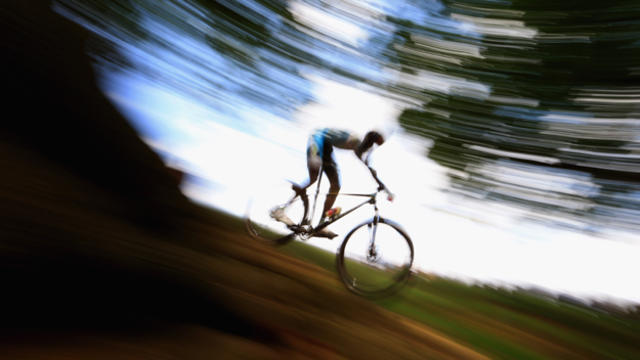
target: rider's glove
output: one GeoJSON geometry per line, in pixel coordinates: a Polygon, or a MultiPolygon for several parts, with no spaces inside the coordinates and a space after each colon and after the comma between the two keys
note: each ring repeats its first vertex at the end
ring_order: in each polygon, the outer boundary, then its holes
{"type": "Polygon", "coordinates": [[[391,202],[394,200],[395,196],[394,194],[387,190],[385,191],[387,195],[387,200],[391,202]]]}

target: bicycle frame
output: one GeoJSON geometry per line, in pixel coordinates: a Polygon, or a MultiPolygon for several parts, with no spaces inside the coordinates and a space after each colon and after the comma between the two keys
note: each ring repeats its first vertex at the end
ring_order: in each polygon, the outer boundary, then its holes
{"type": "MultiPolygon", "coordinates": [[[[373,193],[328,193],[326,195],[366,197],[368,199],[344,212],[343,211],[340,215],[325,222],[305,233],[312,236],[319,231],[330,225],[363,206],[367,204],[370,204],[374,206],[374,216],[373,220],[374,230],[373,238],[375,238],[376,229],[379,219],[379,210],[377,206],[377,194],[381,191],[389,191],[386,187],[379,179],[375,170],[367,165],[374,179],[379,186],[377,191],[373,193]]],[[[320,170],[313,202],[311,210],[311,216],[307,217],[309,215],[305,212],[301,225],[306,224],[313,219],[315,213],[315,209],[317,205],[317,200],[320,190],[320,186],[323,173],[323,166],[320,170]]],[[[292,202],[299,194],[293,197],[285,206],[292,202]]],[[[308,197],[305,193],[304,196],[303,201],[308,201],[308,197]]]]}
{"type": "Polygon", "coordinates": [[[379,213],[376,201],[377,192],[370,194],[353,194],[347,193],[343,194],[337,193],[328,193],[328,195],[339,195],[350,196],[367,197],[368,199],[344,212],[343,212],[338,216],[332,219],[321,224],[317,227],[313,229],[312,234],[324,228],[337,221],[356,210],[363,206],[367,204],[373,204],[375,213],[374,216],[374,224],[376,224],[379,217],[379,213]]]}
{"type": "MultiPolygon", "coordinates": [[[[377,192],[367,194],[361,193],[327,193],[327,195],[365,197],[369,198],[368,199],[344,212],[343,212],[338,216],[321,224],[310,232],[310,236],[317,232],[330,225],[363,206],[367,204],[370,204],[374,206],[374,226],[377,225],[379,217],[379,212],[376,199],[378,192],[386,188],[377,177],[374,170],[369,167],[375,180],[379,184],[379,188],[377,192]]],[[[303,221],[312,220],[314,215],[318,196],[320,189],[320,184],[323,173],[323,168],[321,167],[314,197],[310,219],[303,219],[303,221]]]]}

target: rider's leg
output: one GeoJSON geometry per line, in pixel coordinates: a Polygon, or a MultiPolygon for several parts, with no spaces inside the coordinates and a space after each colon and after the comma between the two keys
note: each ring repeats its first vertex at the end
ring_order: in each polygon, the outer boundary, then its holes
{"type": "MultiPolygon", "coordinates": [[[[335,162],[325,162],[323,166],[323,171],[329,179],[330,183],[330,189],[325,201],[322,215],[320,220],[319,225],[325,222],[325,217],[326,213],[332,206],[336,199],[338,191],[340,190],[340,185],[339,176],[335,162]]],[[[338,235],[325,227],[316,232],[316,236],[331,238],[333,238],[338,235]]]]}
{"type": "Polygon", "coordinates": [[[317,151],[317,147],[311,142],[307,150],[307,165],[309,177],[303,184],[299,185],[291,181],[292,187],[296,194],[285,204],[271,211],[271,217],[285,224],[289,227],[299,225],[294,223],[285,213],[285,209],[295,200],[297,196],[300,196],[304,204],[305,212],[303,215],[303,224],[308,222],[307,221],[308,198],[306,194],[306,189],[313,184],[317,180],[322,164],[322,160],[317,151]]]}
{"type": "Polygon", "coordinates": [[[315,142],[313,138],[310,138],[307,149],[307,157],[308,179],[301,184],[292,184],[293,190],[299,195],[305,192],[306,189],[313,184],[314,184],[318,177],[320,170],[322,166],[322,158],[320,153],[319,155],[319,149],[315,142]]]}
{"type": "Polygon", "coordinates": [[[303,224],[308,224],[309,222],[308,215],[309,201],[305,190],[315,183],[320,173],[322,165],[322,160],[317,153],[314,153],[308,150],[307,154],[307,158],[308,178],[305,182],[299,185],[292,183],[292,189],[296,192],[296,196],[300,196],[304,204],[305,211],[303,215],[303,224]]]}
{"type": "Polygon", "coordinates": [[[323,211],[322,213],[324,217],[328,210],[332,208],[334,204],[341,187],[338,169],[335,162],[325,163],[324,169],[324,173],[326,173],[330,183],[330,187],[329,192],[325,200],[323,211]]]}
{"type": "Polygon", "coordinates": [[[293,189],[299,194],[305,191],[309,187],[314,184],[318,177],[322,165],[321,158],[320,161],[316,161],[316,159],[312,159],[308,158],[307,164],[308,170],[308,179],[301,184],[297,185],[293,183],[293,189]]]}

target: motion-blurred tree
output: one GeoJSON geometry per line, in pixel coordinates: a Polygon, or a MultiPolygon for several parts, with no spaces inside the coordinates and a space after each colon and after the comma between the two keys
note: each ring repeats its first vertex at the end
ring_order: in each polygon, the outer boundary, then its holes
{"type": "Polygon", "coordinates": [[[274,112],[291,111],[301,104],[309,100],[306,81],[293,65],[303,61],[310,63],[317,62],[314,56],[286,43],[275,37],[292,30],[289,21],[292,17],[287,9],[285,1],[172,0],[163,2],[148,0],[59,0],[58,11],[84,25],[98,35],[90,50],[101,65],[119,71],[136,72],[173,89],[208,103],[229,103],[228,95],[238,96],[252,102],[258,103],[274,112]],[[169,66],[180,65],[178,70],[189,74],[190,78],[198,78],[203,81],[195,84],[184,77],[172,75],[140,60],[136,56],[144,53],[169,66]],[[206,44],[216,53],[221,56],[216,59],[196,47],[188,47],[199,43],[206,44]],[[296,91],[291,91],[293,82],[283,83],[284,72],[296,79],[296,91]],[[245,80],[240,83],[237,78],[245,80]]]}
{"type": "Polygon", "coordinates": [[[118,71],[132,71],[225,111],[235,111],[242,103],[286,118],[311,98],[310,83],[302,72],[309,69],[335,75],[344,81],[354,81],[379,87],[386,94],[414,100],[423,106],[406,109],[398,119],[407,130],[434,140],[427,156],[450,169],[451,191],[518,207],[526,216],[589,230],[604,225],[638,230],[640,214],[640,186],[636,178],[640,169],[640,65],[640,6],[634,0],[617,0],[612,2],[532,0],[494,1],[466,0],[423,1],[401,0],[374,10],[350,2],[263,0],[173,0],[161,2],[150,0],[59,0],[59,8],[101,36],[103,46],[94,51],[105,66],[115,66],[118,71]],[[362,44],[352,45],[303,22],[292,9],[294,2],[314,14],[324,13],[367,29],[368,37],[362,44]],[[144,62],[150,56],[162,66],[144,62]]]}
{"type": "MultiPolygon", "coordinates": [[[[640,168],[640,127],[638,116],[640,109],[640,72],[637,65],[640,58],[640,5],[632,0],[604,3],[597,1],[496,1],[450,0],[436,16],[459,22],[454,31],[433,28],[396,18],[389,19],[399,27],[388,53],[390,61],[415,78],[422,76],[433,82],[446,77],[451,86],[445,90],[429,87],[412,91],[425,100],[422,108],[405,110],[399,120],[406,129],[435,140],[427,155],[442,165],[455,170],[449,173],[453,188],[480,198],[500,201],[538,211],[538,217],[559,216],[566,225],[568,217],[581,222],[580,228],[591,228],[594,223],[636,228],[640,217],[640,186],[637,179],[640,168]]],[[[406,93],[411,84],[397,83],[395,88],[406,93]]]]}

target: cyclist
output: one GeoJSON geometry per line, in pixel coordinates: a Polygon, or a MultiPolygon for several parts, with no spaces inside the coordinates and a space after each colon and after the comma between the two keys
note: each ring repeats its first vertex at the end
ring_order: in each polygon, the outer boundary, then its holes
{"type": "MultiPolygon", "coordinates": [[[[320,174],[320,170],[327,175],[330,183],[329,193],[326,197],[321,218],[318,225],[325,222],[341,188],[338,168],[333,155],[333,148],[353,150],[357,157],[366,164],[369,154],[374,144],[383,145],[385,138],[377,131],[369,131],[362,139],[350,132],[343,130],[331,128],[316,129],[309,137],[307,148],[307,158],[308,178],[302,185],[293,184],[292,187],[299,196],[306,196],[306,189],[314,183],[320,174]]],[[[314,235],[321,237],[333,238],[338,235],[324,227],[314,235]]],[[[271,215],[277,220],[292,225],[282,210],[271,215]]]]}

